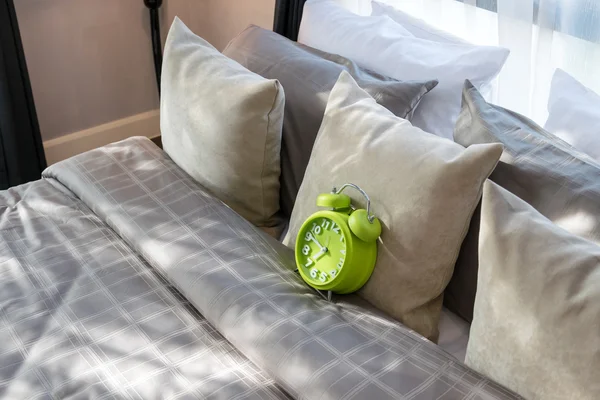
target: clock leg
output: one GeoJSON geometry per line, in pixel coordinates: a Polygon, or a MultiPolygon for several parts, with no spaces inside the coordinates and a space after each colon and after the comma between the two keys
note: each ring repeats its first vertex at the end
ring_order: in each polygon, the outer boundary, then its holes
{"type": "Polygon", "coordinates": [[[329,302],[333,302],[332,301],[333,292],[331,291],[327,291],[325,296],[324,291],[317,290],[315,289],[320,296],[321,294],[321,297],[329,302]]]}

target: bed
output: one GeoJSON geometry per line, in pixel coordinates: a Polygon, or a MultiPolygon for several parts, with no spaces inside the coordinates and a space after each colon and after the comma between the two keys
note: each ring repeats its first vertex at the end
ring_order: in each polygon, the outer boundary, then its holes
{"type": "Polygon", "coordinates": [[[559,69],[553,78],[550,107],[552,133],[527,118],[487,101],[510,52],[504,48],[472,45],[384,4],[368,1],[276,1],[275,32],[250,25],[220,52],[176,17],[165,42],[161,81],[161,135],[164,151],[145,138],[131,138],[67,159],[43,171],[42,179],[0,193],[0,398],[15,399],[414,399],[596,399],[600,390],[596,366],[600,341],[594,322],[599,314],[600,172],[587,127],[595,126],[588,110],[597,110],[598,97],[559,69]],[[329,221],[314,223],[309,235],[300,234],[318,209],[347,219],[348,231],[339,242],[375,241],[359,235],[349,220],[361,210],[381,223],[374,271],[355,294],[338,295],[319,291],[307,276],[339,278],[355,251],[330,246],[329,221]],[[314,201],[334,187],[358,187],[368,200],[354,195],[339,205],[314,201]]]}
{"type": "Polygon", "coordinates": [[[164,399],[187,398],[234,399],[303,398],[308,399],[463,398],[500,399],[517,398],[512,393],[471,370],[437,346],[371,308],[352,295],[329,302],[307,287],[296,273],[291,251],[250,224],[198,185],[161,150],[146,138],[132,138],[65,160],[46,169],[41,180],[1,192],[0,253],[2,260],[0,287],[1,333],[0,348],[0,397],[5,398],[43,398],[164,399]]]}

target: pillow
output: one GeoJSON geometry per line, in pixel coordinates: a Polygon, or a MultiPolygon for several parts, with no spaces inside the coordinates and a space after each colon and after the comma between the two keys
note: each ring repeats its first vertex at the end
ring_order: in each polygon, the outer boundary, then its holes
{"type": "Polygon", "coordinates": [[[509,53],[505,48],[441,43],[409,36],[403,33],[405,29],[386,16],[363,17],[355,15],[331,1],[325,0],[318,1],[310,0],[305,3],[299,36],[299,41],[310,46],[350,58],[361,66],[400,80],[439,80],[439,85],[423,99],[411,121],[417,126],[426,131],[451,139],[454,122],[460,110],[460,95],[464,79],[470,79],[478,86],[488,84],[500,71],[509,53]]]}
{"type": "MultiPolygon", "coordinates": [[[[373,1],[372,11],[372,15],[377,16],[387,16],[395,22],[412,36],[419,38],[441,43],[450,44],[468,45],[473,46],[469,42],[440,29],[434,27],[421,20],[414,17],[392,6],[386,4],[373,1]]],[[[486,99],[491,99],[497,91],[497,79],[494,78],[488,82],[482,84],[478,87],[486,99]]]]}
{"type": "Polygon", "coordinates": [[[484,186],[481,217],[479,290],[477,294],[474,317],[467,350],[466,364],[528,399],[600,399],[600,327],[600,246],[573,235],[555,225],[529,205],[491,181],[484,186]]]}
{"type": "Polygon", "coordinates": [[[371,0],[334,0],[340,5],[358,15],[367,16],[371,15],[372,10],[371,7],[371,0]]]}
{"type": "Polygon", "coordinates": [[[329,94],[343,69],[348,71],[358,83],[365,90],[381,104],[397,115],[403,118],[410,117],[423,95],[436,85],[436,81],[424,82],[400,82],[360,68],[350,60],[340,56],[323,52],[297,43],[273,32],[255,26],[251,26],[234,39],[224,51],[224,54],[239,62],[245,67],[267,78],[280,80],[286,94],[281,159],[281,206],[285,215],[290,216],[301,183],[308,163],[315,139],[322,121],[329,94]]]}
{"type": "Polygon", "coordinates": [[[268,80],[248,70],[220,53],[206,41],[192,33],[177,17],[171,28],[165,45],[162,75],[161,118],[161,131],[164,150],[180,167],[216,196],[249,221],[260,227],[274,227],[279,223],[276,217],[279,207],[280,147],[284,108],[284,92],[277,80],[268,80]]]}
{"type": "MultiPolygon", "coordinates": [[[[475,46],[468,42],[443,30],[435,28],[422,20],[416,18],[392,6],[383,3],[372,1],[372,15],[377,16],[387,16],[397,23],[397,25],[408,32],[408,36],[413,36],[417,38],[453,45],[454,44],[475,46]]],[[[480,85],[479,88],[485,98],[492,98],[497,89],[497,79],[493,79],[488,82],[480,85]]]]}
{"type": "Polygon", "coordinates": [[[392,6],[374,1],[372,3],[372,16],[387,16],[415,37],[441,43],[452,44],[459,44],[463,45],[470,43],[445,31],[436,28],[419,19],[412,16],[392,6]]]}
{"type": "Polygon", "coordinates": [[[544,129],[554,134],[581,151],[600,161],[600,96],[587,88],[564,71],[557,69],[553,77],[548,105],[549,116],[544,129]]]}
{"type": "MultiPolygon", "coordinates": [[[[495,182],[530,204],[543,215],[565,230],[600,244],[600,166],[590,158],[544,130],[527,118],[506,109],[487,103],[473,85],[467,82],[463,95],[463,107],[455,128],[455,141],[467,147],[474,144],[489,143],[503,143],[504,151],[500,162],[490,178],[495,182]]],[[[478,228],[477,213],[458,259],[453,277],[446,291],[445,301],[447,308],[471,321],[477,283],[478,262],[477,258],[478,228]]]]}
{"type": "MultiPolygon", "coordinates": [[[[466,149],[455,143],[424,132],[380,106],[365,91],[360,88],[348,73],[343,72],[331,93],[325,114],[291,218],[289,231],[283,243],[294,246],[300,226],[317,209],[315,202],[318,194],[328,192],[334,187],[349,182],[357,184],[369,194],[374,212],[383,224],[383,233],[378,248],[378,258],[372,277],[358,294],[375,306],[431,340],[436,340],[443,292],[450,278],[455,261],[473,211],[479,200],[483,183],[495,166],[502,151],[501,145],[481,145],[466,149]]],[[[359,195],[349,192],[355,205],[367,206],[359,195]]]]}

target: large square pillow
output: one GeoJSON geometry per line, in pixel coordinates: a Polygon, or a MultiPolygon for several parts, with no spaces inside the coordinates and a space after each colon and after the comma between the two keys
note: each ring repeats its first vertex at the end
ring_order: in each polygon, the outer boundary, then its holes
{"type": "Polygon", "coordinates": [[[600,246],[571,234],[557,226],[519,198],[488,180],[483,195],[481,217],[479,287],[475,304],[475,311],[467,351],[466,364],[530,400],[600,399],[600,246]]]}
{"type": "Polygon", "coordinates": [[[423,96],[436,85],[436,81],[422,82],[401,82],[358,67],[355,63],[341,56],[331,54],[299,44],[273,32],[255,26],[251,26],[229,43],[224,53],[250,70],[270,79],[277,79],[283,87],[286,94],[286,98],[281,155],[281,206],[286,217],[290,215],[308,163],[315,139],[322,121],[330,92],[342,71],[348,71],[362,88],[378,102],[398,116],[404,118],[410,117],[423,96]]]}
{"type": "Polygon", "coordinates": [[[589,155],[600,162],[600,96],[585,86],[563,70],[557,69],[553,77],[548,105],[549,116],[544,128],[580,151],[589,155]]]}
{"type": "Polygon", "coordinates": [[[372,9],[371,0],[334,0],[339,4],[349,10],[358,15],[368,16],[372,14],[372,9]]]}
{"type": "Polygon", "coordinates": [[[466,45],[470,43],[449,33],[431,26],[424,21],[414,17],[390,5],[375,1],[372,1],[372,16],[387,16],[389,17],[412,35],[418,38],[424,39],[436,42],[451,44],[459,44],[466,45]]]}
{"type": "Polygon", "coordinates": [[[407,30],[386,16],[359,16],[341,7],[332,0],[308,0],[305,5],[299,36],[300,42],[327,52],[336,53],[351,59],[361,66],[391,77],[402,80],[427,80],[438,79],[439,85],[423,99],[411,120],[414,125],[426,131],[451,139],[455,121],[460,110],[460,96],[465,78],[469,79],[478,87],[484,86],[490,83],[500,71],[510,52],[504,48],[445,43],[424,39],[405,34],[407,30]]]}
{"type": "MultiPolygon", "coordinates": [[[[455,128],[455,141],[466,147],[476,144],[489,143],[501,143],[504,147],[503,155],[490,179],[519,197],[557,225],[571,233],[600,244],[600,166],[592,159],[543,129],[529,119],[509,110],[487,103],[474,86],[467,81],[463,94],[463,106],[455,128]]],[[[476,213],[457,263],[453,277],[447,289],[445,298],[446,306],[466,319],[471,320],[477,286],[478,256],[477,252],[479,219],[476,213]]]]}
{"type": "MultiPolygon", "coordinates": [[[[479,200],[483,183],[494,168],[502,151],[502,146],[497,144],[476,146],[466,149],[453,142],[422,131],[384,108],[358,86],[349,73],[343,72],[331,93],[324,117],[291,218],[289,231],[284,241],[287,245],[294,246],[300,226],[317,208],[315,204],[318,195],[349,182],[357,184],[369,194],[374,212],[382,222],[383,231],[378,248],[378,258],[373,274],[359,294],[372,304],[426,337],[436,341],[443,292],[452,274],[452,270],[472,214],[479,200]]],[[[349,192],[358,208],[367,206],[361,198],[349,192]]]]}
{"type": "Polygon", "coordinates": [[[179,19],[175,18],[165,45],[162,75],[161,118],[161,131],[164,150],[178,165],[212,193],[249,221],[260,227],[271,228],[278,226],[281,133],[285,101],[283,88],[276,80],[264,78],[248,70],[219,52],[206,41],[192,33],[179,19]]]}

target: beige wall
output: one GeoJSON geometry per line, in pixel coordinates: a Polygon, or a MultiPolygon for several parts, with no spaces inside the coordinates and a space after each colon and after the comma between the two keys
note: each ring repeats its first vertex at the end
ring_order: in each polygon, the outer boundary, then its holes
{"type": "Polygon", "coordinates": [[[205,22],[205,28],[199,33],[220,50],[223,50],[227,43],[246,27],[251,23],[265,28],[272,29],[274,14],[274,10],[275,0],[203,0],[207,8],[206,15],[210,20],[205,22]]]}
{"type": "MultiPolygon", "coordinates": [[[[15,0],[42,136],[46,140],[83,130],[158,108],[158,99],[155,83],[149,28],[148,13],[141,0],[15,0]]],[[[173,18],[176,14],[195,32],[204,37],[220,49],[250,22],[271,28],[273,18],[274,0],[164,0],[161,16],[164,37],[173,18]]]]}

